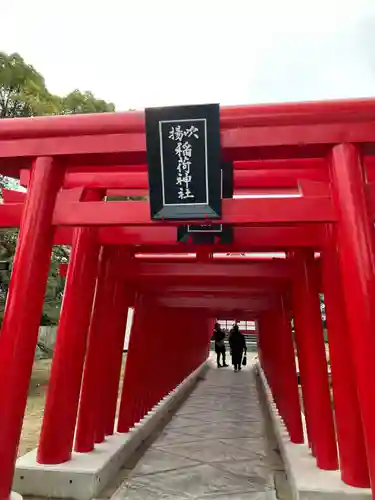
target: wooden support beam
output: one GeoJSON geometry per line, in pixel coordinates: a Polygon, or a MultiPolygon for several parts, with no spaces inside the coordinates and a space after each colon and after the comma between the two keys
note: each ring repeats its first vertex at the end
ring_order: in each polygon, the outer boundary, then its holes
{"type": "MultiPolygon", "coordinates": [[[[259,168],[246,170],[234,169],[233,178],[235,190],[256,187],[285,188],[297,186],[298,180],[305,179],[320,182],[328,183],[328,173],[327,169],[321,168],[291,168],[287,166],[282,169],[268,168],[268,162],[258,162],[259,168]]],[[[118,189],[140,190],[143,192],[149,190],[147,168],[145,164],[144,170],[131,171],[128,165],[123,165],[121,171],[117,171],[117,167],[113,170],[109,168],[102,167],[101,171],[96,171],[93,166],[93,171],[71,171],[66,173],[64,184],[65,188],[79,187],[83,186],[87,188],[118,189]]],[[[315,164],[320,167],[322,162],[318,159],[315,164]]]]}
{"type": "Polygon", "coordinates": [[[227,263],[201,263],[198,267],[195,262],[174,263],[170,262],[165,263],[163,262],[152,263],[135,260],[124,271],[129,279],[137,279],[141,280],[153,279],[178,281],[182,279],[187,280],[197,278],[201,279],[218,278],[222,278],[234,282],[236,280],[263,279],[270,280],[275,279],[288,280],[292,276],[293,268],[289,261],[285,260],[266,262],[251,262],[244,264],[236,262],[231,264],[227,263]]]}
{"type": "MultiPolygon", "coordinates": [[[[221,144],[224,160],[249,160],[262,157],[277,158],[281,148],[289,157],[312,155],[322,156],[336,143],[373,143],[375,138],[375,123],[373,119],[375,106],[375,99],[353,100],[252,106],[224,107],[220,109],[221,144]]],[[[1,152],[0,169],[9,167],[9,159],[18,159],[19,168],[23,168],[30,158],[38,156],[59,156],[66,165],[71,165],[72,158],[82,164],[94,163],[101,164],[127,163],[142,164],[146,162],[146,148],[144,112],[134,112],[44,117],[36,117],[32,119],[1,120],[0,127],[1,152]]]]}
{"type": "Polygon", "coordinates": [[[189,296],[200,296],[204,294],[241,295],[249,297],[253,295],[279,293],[285,288],[285,284],[281,281],[273,281],[267,285],[268,284],[259,285],[248,283],[240,283],[237,285],[204,284],[205,285],[199,284],[174,285],[162,283],[157,292],[156,292],[154,287],[144,282],[139,284],[137,288],[140,293],[151,294],[159,293],[178,296],[182,295],[189,296]]]}
{"type": "Polygon", "coordinates": [[[160,306],[181,308],[208,309],[214,309],[222,311],[245,310],[250,310],[258,312],[264,311],[270,309],[272,306],[273,302],[271,298],[257,297],[246,298],[228,297],[221,298],[211,297],[172,297],[174,296],[166,297],[163,296],[158,299],[158,303],[160,306]]]}
{"type": "MultiPolygon", "coordinates": [[[[334,222],[335,218],[330,197],[295,197],[297,198],[267,199],[266,203],[262,203],[259,199],[222,199],[222,218],[214,222],[235,225],[268,224],[314,222],[321,222],[325,223],[334,222]]],[[[89,202],[57,203],[55,208],[53,224],[59,226],[84,226],[88,225],[97,226],[105,225],[118,226],[124,225],[135,226],[143,226],[148,225],[152,226],[167,225],[184,225],[190,223],[194,224],[194,221],[150,221],[150,208],[148,202],[126,202],[89,202]]]]}
{"type": "MultiPolygon", "coordinates": [[[[319,248],[324,244],[324,235],[321,224],[311,224],[307,225],[286,226],[240,227],[234,228],[233,244],[227,245],[215,244],[212,249],[218,252],[234,252],[249,251],[253,249],[276,249],[300,246],[319,248]]],[[[138,245],[137,252],[159,252],[163,253],[174,252],[196,252],[196,246],[191,244],[176,243],[176,231],[175,227],[103,227],[99,229],[99,237],[102,244],[128,244],[138,245]]]]}
{"type": "Polygon", "coordinates": [[[19,227],[23,211],[24,203],[8,203],[0,205],[0,227],[5,228],[19,227]]]}

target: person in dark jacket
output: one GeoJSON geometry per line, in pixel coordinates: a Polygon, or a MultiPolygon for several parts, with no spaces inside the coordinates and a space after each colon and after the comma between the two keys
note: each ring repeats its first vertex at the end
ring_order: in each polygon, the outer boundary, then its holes
{"type": "Polygon", "coordinates": [[[214,332],[215,350],[217,357],[217,364],[218,368],[225,367],[227,367],[226,360],[226,349],[224,339],[225,341],[225,335],[224,331],[220,328],[220,326],[216,321],[214,328],[214,332]],[[223,364],[220,363],[220,356],[222,356],[222,358],[223,364]]]}
{"type": "Polygon", "coordinates": [[[247,349],[246,345],[245,338],[241,333],[239,329],[237,321],[236,321],[233,326],[230,333],[229,341],[232,359],[232,363],[234,367],[234,371],[236,372],[241,370],[242,358],[245,351],[246,354],[247,349]]]}

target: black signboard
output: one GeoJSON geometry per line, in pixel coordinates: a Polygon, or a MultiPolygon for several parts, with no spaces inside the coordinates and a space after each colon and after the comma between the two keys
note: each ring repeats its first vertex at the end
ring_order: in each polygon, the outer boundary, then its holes
{"type": "Polygon", "coordinates": [[[208,232],[213,233],[221,233],[223,230],[223,225],[221,224],[201,224],[197,225],[187,225],[187,233],[206,233],[208,232]]]}
{"type": "Polygon", "coordinates": [[[220,128],[219,105],[215,104],[204,105],[157,108],[149,108],[145,110],[147,152],[151,215],[152,219],[198,220],[220,218],[221,214],[221,176],[220,153],[220,128]]]}
{"type": "MultiPolygon", "coordinates": [[[[190,241],[196,244],[213,244],[217,239],[221,243],[232,243],[233,237],[233,228],[227,225],[211,223],[206,224],[198,224],[182,226],[177,229],[177,241],[184,242],[190,241]]],[[[233,198],[233,165],[231,162],[221,163],[221,194],[222,198],[233,198]]]]}
{"type": "Polygon", "coordinates": [[[213,244],[217,241],[224,244],[230,244],[233,240],[233,230],[232,226],[219,224],[205,224],[197,225],[192,225],[182,226],[177,229],[177,240],[181,242],[191,242],[195,244],[213,244]]]}
{"type": "Polygon", "coordinates": [[[233,163],[231,162],[226,162],[221,164],[222,176],[222,198],[232,198],[233,196],[234,189],[233,172],[233,163]]]}

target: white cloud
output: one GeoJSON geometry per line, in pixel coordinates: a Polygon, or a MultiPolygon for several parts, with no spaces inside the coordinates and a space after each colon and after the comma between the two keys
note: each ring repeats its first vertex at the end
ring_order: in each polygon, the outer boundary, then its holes
{"type": "Polygon", "coordinates": [[[175,0],[111,0],[92,2],[85,0],[14,0],[7,5],[6,19],[0,31],[0,50],[18,51],[44,75],[50,90],[56,93],[65,93],[75,88],[92,90],[97,96],[114,101],[119,109],[156,105],[208,102],[228,104],[366,96],[375,94],[375,3],[371,0],[358,0],[346,4],[341,0],[230,0],[219,2],[211,0],[193,0],[182,2],[175,0]]]}

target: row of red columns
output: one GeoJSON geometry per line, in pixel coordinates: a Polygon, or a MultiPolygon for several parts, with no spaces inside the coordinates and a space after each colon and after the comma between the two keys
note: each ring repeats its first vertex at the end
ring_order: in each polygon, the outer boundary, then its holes
{"type": "MultiPolygon", "coordinates": [[[[335,226],[326,226],[326,243],[322,251],[322,287],[326,308],[334,409],[332,410],[319,300],[320,287],[314,262],[313,252],[299,251],[289,255],[294,265],[295,277],[292,284],[292,313],[295,330],[295,343],[297,350],[308,443],[319,467],[327,470],[340,468],[343,481],[352,486],[367,487],[375,483],[375,427],[372,422],[375,406],[375,387],[372,382],[373,362],[375,351],[373,328],[375,324],[375,261],[372,235],[373,231],[370,201],[365,190],[365,179],[358,149],[352,145],[341,145],[333,148],[330,160],[331,186],[338,222],[335,226]]],[[[293,354],[290,346],[291,334],[282,321],[279,307],[260,318],[259,346],[261,363],[270,385],[278,409],[285,422],[292,441],[300,442],[300,427],[291,425],[291,414],[295,414],[295,422],[298,422],[298,407],[295,402],[296,386],[293,363],[286,361],[288,353],[293,354]],[[293,373],[288,375],[290,367],[293,373]]]]}
{"type": "MultiPolygon", "coordinates": [[[[293,256],[296,274],[293,290],[293,311],[295,327],[295,341],[297,348],[306,425],[310,447],[319,467],[323,469],[337,469],[336,435],[339,454],[342,479],[348,484],[360,487],[368,487],[370,483],[361,421],[346,324],[345,309],[341,292],[337,253],[332,244],[332,231],[329,232],[328,244],[323,256],[323,288],[325,295],[329,340],[336,430],[333,425],[333,414],[330,403],[327,368],[321,324],[320,306],[318,298],[319,286],[315,279],[313,255],[304,253],[293,256]]],[[[303,441],[295,363],[294,347],[285,297],[281,297],[281,306],[279,306],[259,319],[260,336],[259,341],[261,362],[271,388],[277,408],[285,423],[292,442],[299,443],[303,441]]]]}
{"type": "Polygon", "coordinates": [[[116,268],[120,263],[121,253],[111,248],[102,248],[96,291],[91,321],[80,402],[75,444],[75,451],[80,452],[88,452],[93,450],[95,443],[100,443],[104,441],[106,435],[113,435],[121,367],[128,308],[133,302],[132,294],[116,276],[116,268]],[[107,334],[112,331],[112,335],[107,334]]]}
{"type": "Polygon", "coordinates": [[[103,248],[98,262],[99,250],[90,229],[77,229],[73,245],[57,336],[43,421],[37,455],[37,462],[44,464],[57,464],[70,460],[78,415],[75,449],[79,452],[88,452],[94,448],[94,443],[103,441],[105,435],[113,435],[128,307],[131,303],[132,297],[122,280],[117,278],[116,271],[121,261],[121,252],[115,248],[109,249],[103,248]]]}
{"type": "Polygon", "coordinates": [[[9,500],[21,430],[36,347],[53,242],[54,231],[51,222],[57,194],[62,185],[64,170],[53,162],[52,157],[37,158],[33,165],[31,179],[22,219],[0,338],[0,422],[0,500],[9,500]]]}
{"type": "Polygon", "coordinates": [[[301,382],[308,437],[312,452],[315,457],[319,468],[333,470],[338,467],[336,443],[330,392],[328,378],[327,363],[320,310],[319,291],[319,283],[317,283],[314,256],[312,252],[305,254],[296,252],[292,257],[296,276],[292,286],[293,304],[293,313],[301,382]]]}
{"type": "Polygon", "coordinates": [[[259,320],[259,332],[260,354],[265,373],[271,387],[278,410],[284,421],[290,436],[291,441],[295,443],[303,443],[304,439],[303,434],[300,403],[294,351],[290,320],[285,304],[285,298],[281,297],[277,309],[269,313],[262,316],[259,320]]]}
{"type": "MultiPolygon", "coordinates": [[[[114,426],[128,306],[133,305],[134,295],[117,276],[116,266],[125,256],[115,248],[99,248],[94,228],[77,228],[75,232],[60,319],[37,457],[40,463],[55,464],[70,460],[76,431],[75,450],[82,452],[92,451],[95,442],[99,443],[114,432],[114,426]]],[[[9,498],[34,357],[54,235],[52,217],[56,199],[64,178],[64,169],[51,158],[37,158],[33,165],[31,179],[22,220],[0,341],[0,377],[8,382],[0,385],[0,500],[9,498]]],[[[124,432],[167,394],[207,358],[209,339],[208,330],[209,321],[206,317],[195,318],[183,311],[161,310],[149,302],[155,314],[151,317],[145,307],[143,297],[138,297],[123,391],[118,428],[124,432]],[[137,395],[129,405],[129,394],[137,395]],[[165,364],[168,370],[160,370],[160,363],[165,364]]],[[[84,201],[100,200],[103,194],[99,191],[87,191],[84,201]]]]}
{"type": "MultiPolygon", "coordinates": [[[[373,330],[375,323],[375,263],[371,206],[365,190],[365,179],[358,148],[345,144],[333,148],[330,158],[331,188],[338,221],[336,231],[329,230],[328,246],[323,251],[323,290],[326,296],[336,427],[334,428],[319,310],[318,288],[314,276],[312,255],[296,253],[292,256],[296,265],[296,277],[292,289],[292,309],[309,443],[320,468],[337,469],[336,432],[342,477],[349,484],[367,486],[369,474],[371,484],[375,484],[375,428],[373,421],[375,406],[375,386],[372,382],[375,345],[373,330]]],[[[85,435],[84,420],[93,417],[94,441],[112,432],[121,360],[120,349],[127,293],[118,283],[113,285],[113,297],[118,297],[109,308],[122,312],[110,327],[113,332],[108,349],[116,359],[114,365],[107,359],[107,375],[99,386],[103,411],[95,416],[92,387],[95,377],[89,367],[89,354],[94,358],[105,341],[98,332],[103,330],[98,327],[95,334],[91,332],[84,371],[89,325],[103,320],[103,313],[92,311],[99,251],[91,228],[75,230],[71,264],[68,277],[37,460],[50,464],[70,459],[83,375],[85,370],[84,387],[88,394],[81,403],[79,414],[82,424],[77,436],[76,449],[92,446],[92,430],[85,435]],[[85,290],[82,297],[77,290],[85,290]]],[[[39,158],[34,162],[27,200],[23,216],[0,340],[0,380],[8,380],[0,388],[0,500],[8,500],[32,367],[53,239],[52,216],[57,193],[61,186],[64,170],[50,158],[39,158]]],[[[158,324],[153,344],[155,353],[165,352],[161,358],[171,365],[164,377],[161,373],[156,388],[148,387],[145,375],[151,373],[143,359],[155,364],[155,359],[145,352],[145,328],[152,327],[141,313],[137,314],[132,334],[119,419],[119,430],[129,428],[202,361],[207,353],[207,339],[203,334],[188,340],[186,336],[197,327],[185,314],[164,310],[154,311],[163,327],[158,324]],[[129,395],[136,387],[142,388],[142,398],[133,401],[129,395]],[[181,332],[181,337],[172,337],[172,332],[181,332]],[[162,349],[158,336],[163,333],[162,349]],[[135,384],[129,392],[129,382],[135,384]]],[[[292,373],[278,380],[279,370],[284,369],[283,359],[272,347],[274,330],[283,330],[277,344],[291,355],[287,327],[284,331],[283,313],[276,309],[274,319],[261,322],[261,356],[278,406],[295,441],[301,439],[295,401],[293,411],[289,408],[295,389],[292,373]]],[[[138,296],[136,309],[142,311],[144,298],[138,296]]],[[[97,279],[96,294],[102,293],[97,279]]],[[[92,193],[93,199],[101,193],[92,193]]]]}
{"type": "Polygon", "coordinates": [[[343,481],[352,486],[369,487],[369,476],[360,411],[359,406],[350,339],[349,339],[346,310],[342,290],[342,284],[333,228],[327,228],[327,243],[322,255],[323,263],[323,286],[331,366],[331,371],[335,421],[341,474],[343,481]]]}
{"type": "Polygon", "coordinates": [[[105,420],[103,412],[104,406],[103,396],[106,390],[105,375],[110,362],[107,355],[107,351],[109,339],[107,334],[108,330],[108,323],[112,317],[109,308],[109,298],[114,296],[115,273],[112,248],[106,247],[101,250],[97,283],[88,339],[88,346],[85,363],[79,409],[75,446],[77,451],[88,452],[93,450],[95,442],[103,442],[105,438],[105,420]]]}
{"type": "MultiPolygon", "coordinates": [[[[37,457],[38,463],[52,464],[61,463],[70,459],[73,443],[80,394],[82,375],[86,351],[87,338],[97,275],[99,248],[96,242],[95,228],[79,228],[74,231],[72,248],[58,330],[46,401],[37,457]]],[[[101,194],[97,192],[97,199],[100,199],[101,194]]],[[[92,193],[91,200],[96,194],[92,193]]]]}
{"type": "Polygon", "coordinates": [[[374,423],[375,401],[375,386],[373,382],[375,347],[374,327],[375,323],[375,255],[373,245],[373,223],[365,186],[365,177],[358,148],[352,145],[340,145],[333,149],[330,162],[332,185],[332,193],[338,219],[337,230],[337,244],[339,259],[340,271],[351,349],[355,371],[355,384],[356,384],[371,486],[375,489],[375,427],[374,423]]]}
{"type": "Polygon", "coordinates": [[[202,363],[208,356],[209,337],[207,333],[208,327],[208,319],[195,316],[187,315],[184,311],[158,307],[152,300],[141,295],[137,299],[135,307],[135,314],[130,339],[121,400],[117,432],[127,432],[138,422],[161,400],[169,393],[202,363]]]}

